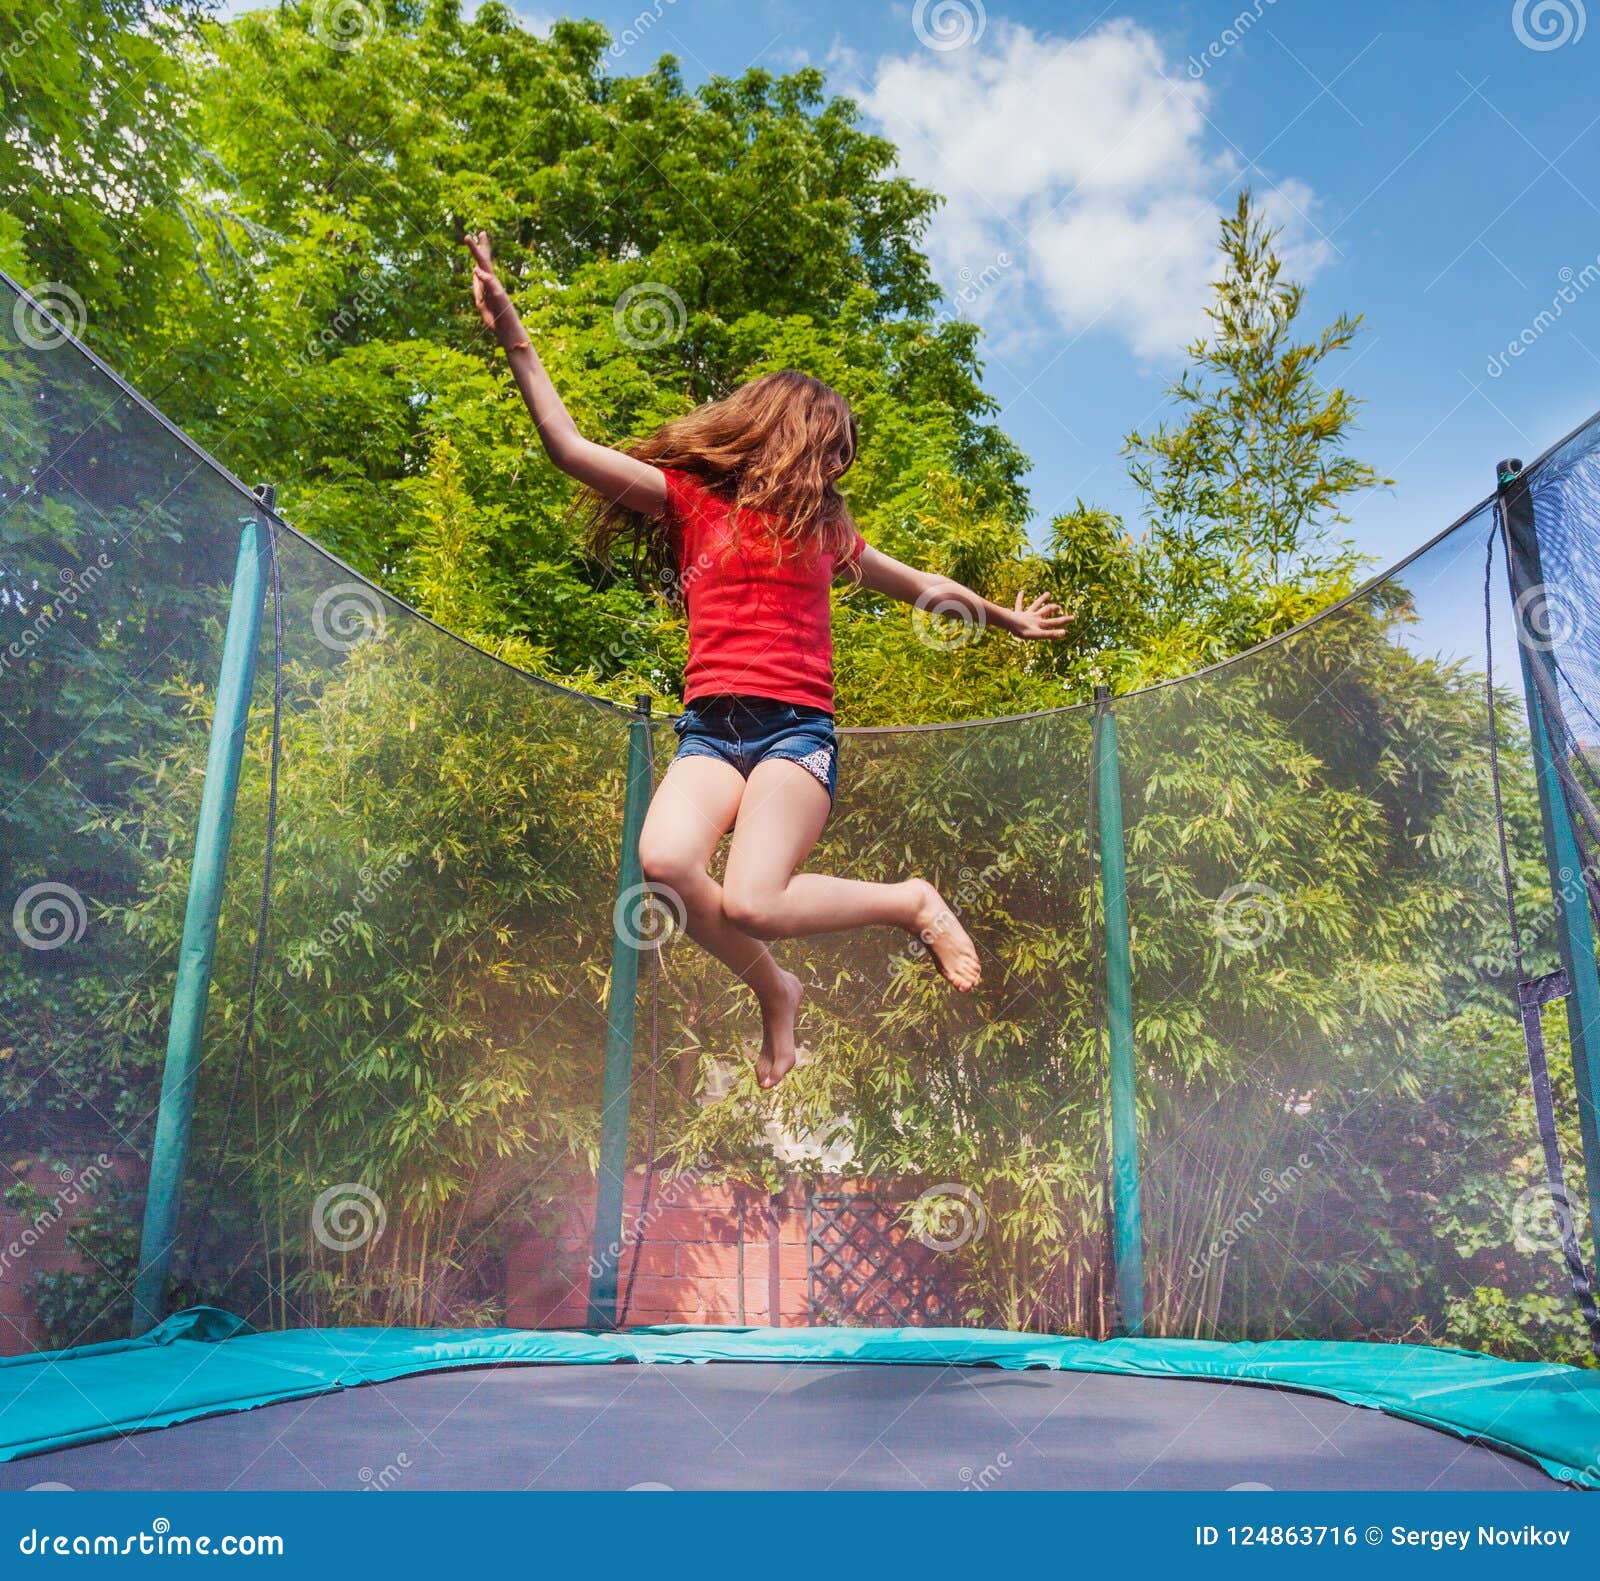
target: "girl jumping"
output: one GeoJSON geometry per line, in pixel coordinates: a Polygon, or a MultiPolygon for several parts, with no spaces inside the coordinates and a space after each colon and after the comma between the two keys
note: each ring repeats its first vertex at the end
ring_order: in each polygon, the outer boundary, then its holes
{"type": "Polygon", "coordinates": [[[640,840],[641,867],[650,885],[675,897],[690,936],[728,966],[754,993],[762,1010],[763,1040],[755,1071],[762,1088],[775,1087],[793,1066],[801,981],[775,963],[767,941],[876,925],[894,926],[923,939],[945,978],[962,993],[977,986],[981,969],[973,941],[931,883],[917,876],[887,884],[797,872],[820,836],[836,793],[837,755],[833,711],[829,585],[841,578],[926,609],[930,603],[1031,640],[1060,637],[1069,617],[1045,596],[1004,609],[948,578],[914,570],[865,544],[837,487],[857,455],[857,427],[846,400],[821,381],[793,371],[765,375],[663,426],[625,453],[582,437],[558,395],[493,268],[487,234],[469,236],[474,304],[503,347],[550,461],[585,488],[592,549],[604,559],[620,541],[631,541],[645,566],[677,584],[688,610],[688,653],[678,750],[650,805],[640,840]],[[712,854],[730,829],[732,840],[721,885],[707,872],[712,854]]]}

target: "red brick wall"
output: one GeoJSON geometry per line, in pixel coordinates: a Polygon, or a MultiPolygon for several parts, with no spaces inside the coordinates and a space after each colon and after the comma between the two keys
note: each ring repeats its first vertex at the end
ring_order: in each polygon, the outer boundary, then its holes
{"type": "MultiPolygon", "coordinates": [[[[624,1185],[624,1249],[619,1260],[619,1294],[625,1294],[632,1278],[632,1300],[626,1316],[629,1324],[682,1323],[798,1325],[808,1321],[805,1187],[794,1183],[774,1199],[742,1187],[697,1185],[687,1178],[655,1181],[642,1239],[637,1234],[644,1176],[635,1171],[624,1185]],[[777,1311],[774,1315],[769,1290],[776,1255],[777,1311]]],[[[507,1258],[506,1323],[521,1327],[579,1326],[585,1323],[593,1229],[593,1188],[590,1184],[552,1236],[529,1235],[511,1247],[507,1258]]]]}

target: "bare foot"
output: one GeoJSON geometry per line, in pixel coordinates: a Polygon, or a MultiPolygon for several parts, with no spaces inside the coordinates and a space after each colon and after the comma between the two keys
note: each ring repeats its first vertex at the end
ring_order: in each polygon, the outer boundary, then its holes
{"type": "Polygon", "coordinates": [[[933,886],[925,880],[913,879],[920,892],[913,930],[932,953],[939,970],[958,991],[968,992],[978,984],[981,973],[977,950],[970,936],[933,886]]]}
{"type": "Polygon", "coordinates": [[[763,1032],[762,1050],[756,1061],[756,1073],[759,1086],[764,1089],[775,1088],[796,1064],[795,1022],[803,988],[799,978],[788,971],[780,971],[780,988],[773,997],[762,1000],[763,1032]]]}

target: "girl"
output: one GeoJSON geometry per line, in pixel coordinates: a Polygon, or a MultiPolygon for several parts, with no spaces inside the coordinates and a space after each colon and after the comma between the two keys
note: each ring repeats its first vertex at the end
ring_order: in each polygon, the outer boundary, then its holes
{"type": "Polygon", "coordinates": [[[764,1089],[774,1087],[793,1066],[800,979],[777,965],[765,941],[886,923],[922,938],[947,981],[965,993],[979,982],[979,960],[972,940],[929,881],[876,883],[798,872],[829,815],[836,784],[829,587],[838,576],[926,609],[931,604],[1025,638],[1059,638],[1068,617],[1044,597],[1003,609],[950,579],[914,570],[865,544],[837,488],[856,456],[857,428],[847,403],[825,383],[794,371],[766,375],[666,425],[624,453],[580,436],[529,341],[493,265],[486,233],[469,236],[474,304],[501,344],[551,462],[584,486],[592,548],[603,557],[624,539],[653,572],[676,580],[688,608],[689,646],[678,752],[652,799],[639,843],[643,872],[655,890],[664,891],[692,937],[726,964],[757,995],[764,1025],[756,1076],[764,1089]],[[733,836],[721,886],[707,872],[712,854],[730,828],[733,836]]]}

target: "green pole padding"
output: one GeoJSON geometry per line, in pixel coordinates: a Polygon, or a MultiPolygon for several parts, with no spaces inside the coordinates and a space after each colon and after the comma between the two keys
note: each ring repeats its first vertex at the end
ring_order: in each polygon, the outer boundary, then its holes
{"type": "Polygon", "coordinates": [[[633,1067],[638,966],[641,940],[637,921],[646,896],[639,856],[639,838],[652,789],[649,695],[640,695],[630,733],[617,892],[613,915],[613,948],[608,1006],[596,1205],[589,1276],[588,1323],[593,1328],[614,1328],[617,1320],[618,1275],[622,1248],[622,1222],[633,1067]]]}
{"type": "Polygon", "coordinates": [[[1115,720],[1106,688],[1098,688],[1094,736],[1096,822],[1098,830],[1104,940],[1113,1168],[1112,1173],[1113,1250],[1120,1332],[1140,1336],[1144,1325],[1144,1291],[1129,926],[1119,761],[1115,720]]]}
{"type": "Polygon", "coordinates": [[[132,1334],[138,1337],[160,1321],[180,1215],[208,995],[258,649],[264,586],[264,531],[258,519],[243,524],[224,640],[186,907],[152,1153],[134,1297],[132,1334]]]}
{"type": "Polygon", "coordinates": [[[1544,698],[1557,698],[1555,665],[1548,638],[1534,629],[1535,612],[1542,599],[1543,580],[1531,494],[1517,461],[1506,461],[1497,468],[1502,524],[1506,535],[1516,626],[1559,955],[1570,988],[1565,1000],[1590,1214],[1590,1239],[1600,1257],[1594,1214],[1600,1207],[1600,1013],[1600,976],[1581,856],[1557,756],[1557,734],[1551,730],[1544,698]]]}

